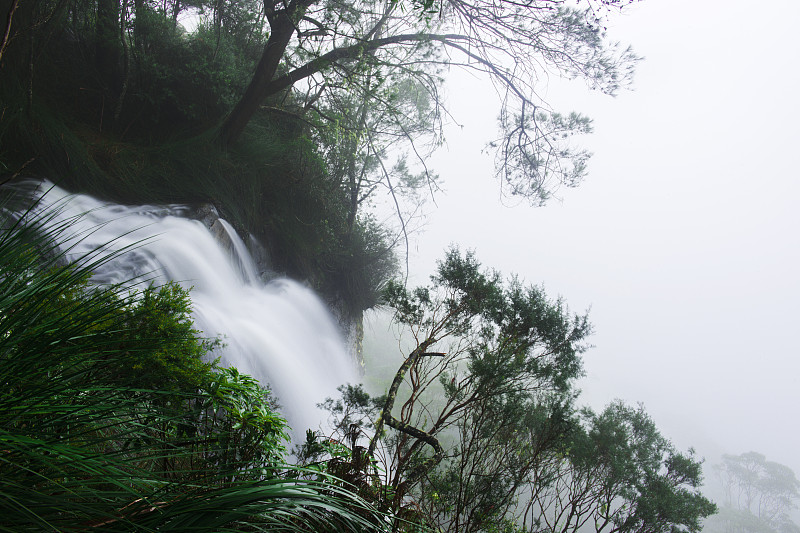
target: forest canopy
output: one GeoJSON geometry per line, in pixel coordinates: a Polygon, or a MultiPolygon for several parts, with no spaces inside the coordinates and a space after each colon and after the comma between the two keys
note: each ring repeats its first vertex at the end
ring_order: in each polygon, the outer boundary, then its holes
{"type": "MultiPolygon", "coordinates": [[[[329,133],[355,136],[355,149],[382,161],[389,143],[402,141],[417,159],[424,159],[424,147],[438,143],[447,110],[440,90],[445,69],[456,66],[479,72],[494,80],[502,103],[496,147],[498,172],[507,191],[540,203],[559,185],[576,185],[584,173],[588,153],[569,144],[569,137],[590,131],[590,120],[576,113],[556,113],[537,94],[539,80],[550,74],[584,80],[590,88],[613,94],[629,83],[637,57],[631,50],[608,41],[602,25],[604,15],[634,0],[594,0],[582,9],[562,0],[520,2],[291,0],[266,2],[103,0],[97,2],[4,0],[6,22],[0,58],[4,71],[16,73],[32,100],[44,91],[35,81],[42,78],[49,53],[64,54],[67,68],[81,62],[82,80],[62,69],[58,91],[71,99],[89,99],[103,111],[97,126],[125,134],[134,129],[145,136],[155,120],[178,119],[199,129],[219,127],[218,135],[225,146],[237,141],[254,115],[266,107],[292,114],[329,133]],[[189,35],[178,22],[188,17],[199,22],[189,35]]],[[[381,178],[389,179],[389,164],[384,167],[381,178]]]]}

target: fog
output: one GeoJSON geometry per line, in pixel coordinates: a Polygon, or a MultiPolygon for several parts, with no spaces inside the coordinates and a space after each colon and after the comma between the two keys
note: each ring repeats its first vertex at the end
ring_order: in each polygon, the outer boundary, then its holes
{"type": "Polygon", "coordinates": [[[594,134],[581,140],[594,154],[586,181],[577,189],[562,189],[546,207],[534,208],[501,198],[490,155],[482,152],[495,127],[499,105],[491,86],[463,73],[450,73],[447,102],[460,124],[447,128],[447,144],[428,164],[441,175],[444,191],[429,208],[424,230],[412,235],[410,263],[413,282],[424,282],[449,243],[473,250],[485,265],[545,286],[550,295],[562,295],[574,311],[588,310],[596,332],[585,358],[587,377],[580,382],[583,402],[599,408],[614,398],[643,403],[664,434],[682,449],[693,446],[713,464],[721,453],[739,454],[753,449],[800,472],[796,410],[800,405],[799,370],[795,334],[800,296],[800,215],[795,205],[800,194],[795,149],[800,112],[800,75],[795,67],[800,54],[800,43],[795,36],[800,4],[787,1],[767,4],[646,0],[608,18],[608,36],[632,46],[644,59],[639,65],[633,91],[624,91],[616,98],[590,93],[583,86],[552,78],[541,92],[557,111],[581,111],[594,118],[594,134]]]}

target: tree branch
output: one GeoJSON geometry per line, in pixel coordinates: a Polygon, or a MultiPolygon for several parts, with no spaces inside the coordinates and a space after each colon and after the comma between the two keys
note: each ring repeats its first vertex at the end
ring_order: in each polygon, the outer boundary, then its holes
{"type": "Polygon", "coordinates": [[[448,44],[452,41],[470,41],[468,36],[457,34],[403,34],[362,42],[348,46],[334,49],[316,58],[286,74],[272,80],[265,88],[263,95],[265,97],[279,92],[291,86],[298,81],[317,73],[326,68],[332,63],[344,59],[353,59],[372,51],[395,44],[407,44],[423,42],[433,40],[448,44]]]}
{"type": "Polygon", "coordinates": [[[19,0],[13,0],[8,13],[6,20],[6,26],[3,37],[2,41],[0,44],[0,63],[4,53],[11,39],[11,29],[14,15],[18,6],[19,0]]]}

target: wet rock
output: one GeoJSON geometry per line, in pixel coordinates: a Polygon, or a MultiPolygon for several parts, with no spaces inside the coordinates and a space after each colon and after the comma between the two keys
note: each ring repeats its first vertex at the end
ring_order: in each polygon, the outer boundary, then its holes
{"type": "Polygon", "coordinates": [[[219,213],[214,204],[206,203],[200,205],[195,212],[194,217],[195,218],[203,223],[207,228],[211,229],[214,224],[220,217],[219,213]]]}

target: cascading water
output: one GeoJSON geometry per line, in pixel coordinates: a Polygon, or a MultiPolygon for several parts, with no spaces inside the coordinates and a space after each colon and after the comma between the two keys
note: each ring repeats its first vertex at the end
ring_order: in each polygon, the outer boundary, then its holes
{"type": "Polygon", "coordinates": [[[124,206],[104,203],[85,195],[68,195],[64,190],[45,182],[37,186],[32,199],[41,199],[35,211],[54,210],[53,224],[69,221],[71,238],[62,243],[70,260],[99,248],[111,253],[126,250],[96,270],[93,280],[102,283],[141,284],[144,279],[159,284],[174,280],[190,290],[195,324],[207,337],[221,335],[225,344],[216,354],[226,366],[233,366],[269,385],[278,399],[296,437],[301,436],[307,428],[318,429],[324,416],[315,405],[335,393],[337,385],[355,381],[354,368],[338,329],[327,308],[312,290],[292,280],[281,278],[264,283],[259,278],[255,264],[244,243],[227,222],[218,218],[211,229],[218,230],[216,235],[201,222],[186,217],[191,212],[186,206],[124,206]]]}

